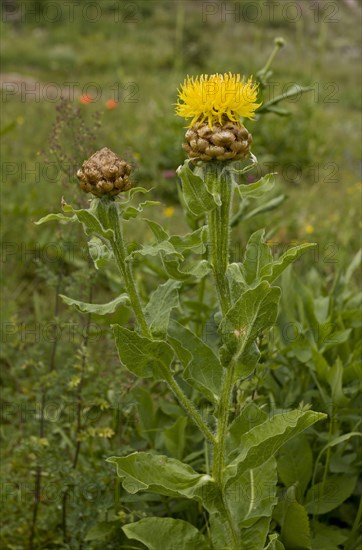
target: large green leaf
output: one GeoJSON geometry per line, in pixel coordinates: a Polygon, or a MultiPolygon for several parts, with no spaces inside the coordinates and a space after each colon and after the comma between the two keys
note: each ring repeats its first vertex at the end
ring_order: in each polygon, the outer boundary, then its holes
{"type": "Polygon", "coordinates": [[[327,513],[341,505],[346,499],[350,497],[355,487],[357,479],[355,476],[339,475],[332,475],[325,480],[311,487],[306,496],[306,502],[305,506],[308,512],[317,515],[327,513]]]}
{"type": "Polygon", "coordinates": [[[87,303],[76,300],[61,294],[60,296],[64,302],[68,305],[74,307],[78,311],[82,313],[88,313],[100,315],[105,315],[114,313],[121,305],[129,305],[129,296],[125,293],[119,296],[110,302],[105,304],[99,304],[87,303]]]}
{"type": "Polygon", "coordinates": [[[208,190],[205,182],[190,169],[189,165],[189,161],[185,161],[183,165],[179,168],[177,172],[182,182],[184,200],[188,208],[194,215],[199,216],[207,212],[212,210],[216,207],[216,203],[212,194],[208,190]]]}
{"type": "MultiPolygon", "coordinates": [[[[313,523],[312,548],[314,550],[339,550],[347,540],[349,532],[347,529],[342,529],[336,526],[329,524],[328,525],[322,524],[314,520],[313,523]]],[[[358,549],[358,546],[350,547],[358,549]]],[[[345,549],[349,547],[344,546],[345,549]]]]}
{"type": "Polygon", "coordinates": [[[166,333],[169,321],[171,310],[179,305],[179,299],[178,290],[182,284],[177,281],[170,280],[163,284],[162,284],[152,293],[149,301],[145,308],[145,316],[152,334],[156,335],[162,335],[166,333]]]}
{"type": "Polygon", "coordinates": [[[282,448],[278,456],[278,472],[281,480],[287,488],[296,485],[298,495],[303,496],[305,491],[312,476],[313,464],[313,454],[307,438],[303,433],[299,436],[294,438],[286,443],[282,448]]]}
{"type": "Polygon", "coordinates": [[[127,537],[141,542],[150,550],[209,550],[210,548],[205,538],[194,526],[187,522],[179,519],[167,518],[151,517],[123,526],[122,528],[127,537]]]}
{"type": "Polygon", "coordinates": [[[173,350],[166,342],[159,340],[151,340],[121,326],[114,324],[112,327],[115,340],[121,362],[129,371],[140,377],[153,377],[157,380],[166,380],[168,377],[168,372],[174,356],[173,350]]]}
{"type": "Polygon", "coordinates": [[[311,550],[311,540],[308,516],[306,509],[293,498],[293,491],[287,493],[287,498],[279,502],[274,511],[273,517],[275,518],[281,527],[281,539],[285,546],[291,550],[311,550]]]}
{"type": "Polygon", "coordinates": [[[228,482],[249,468],[255,468],[265,462],[279,450],[283,444],[315,423],[320,420],[326,418],[325,414],[312,411],[292,410],[276,414],[262,423],[256,426],[246,433],[240,438],[240,447],[238,452],[234,452],[235,458],[225,469],[225,480],[228,482]]]}
{"type": "Polygon", "coordinates": [[[277,318],[280,289],[276,287],[272,287],[266,282],[262,282],[257,286],[244,292],[239,299],[226,314],[220,325],[220,329],[224,343],[221,349],[221,359],[224,365],[232,364],[235,368],[235,373],[237,377],[246,377],[252,372],[255,367],[257,356],[254,348],[256,338],[260,332],[272,326],[277,318]]]}
{"type": "Polygon", "coordinates": [[[132,390],[132,397],[134,397],[136,401],[141,433],[142,437],[146,438],[152,446],[155,446],[155,442],[157,433],[156,408],[156,404],[151,393],[148,389],[138,386],[132,390]]]}
{"type": "Polygon", "coordinates": [[[180,460],[183,458],[184,451],[185,447],[185,432],[188,420],[187,416],[180,416],[172,426],[163,430],[163,434],[165,446],[172,456],[180,460]]]}
{"type": "Polygon", "coordinates": [[[140,491],[147,491],[168,496],[178,496],[201,501],[204,492],[204,488],[209,485],[214,485],[214,482],[209,475],[196,473],[190,466],[175,459],[164,456],[141,452],[136,452],[124,457],[111,457],[106,460],[116,465],[118,475],[122,480],[123,487],[130,493],[134,494],[140,491]]]}
{"type": "Polygon", "coordinates": [[[196,388],[213,402],[217,401],[220,392],[223,370],[219,359],[207,345],[191,331],[176,321],[171,321],[168,330],[168,339],[184,367],[183,376],[188,383],[196,388]]]}
{"type": "MultiPolygon", "coordinates": [[[[273,509],[277,502],[276,493],[277,477],[276,460],[272,457],[260,466],[253,468],[247,470],[235,478],[227,487],[225,493],[225,498],[228,505],[233,522],[236,525],[243,531],[253,525],[256,521],[262,517],[271,517],[273,509]]],[[[265,538],[262,545],[263,548],[265,538]]]]}
{"type": "Polygon", "coordinates": [[[249,527],[241,530],[240,550],[262,550],[264,547],[268,533],[271,519],[268,517],[262,517],[249,527]]]}
{"type": "Polygon", "coordinates": [[[250,403],[246,404],[240,413],[233,421],[230,425],[229,428],[226,440],[226,451],[229,456],[236,450],[238,453],[241,437],[256,426],[266,421],[269,416],[253,402],[250,403]]]}

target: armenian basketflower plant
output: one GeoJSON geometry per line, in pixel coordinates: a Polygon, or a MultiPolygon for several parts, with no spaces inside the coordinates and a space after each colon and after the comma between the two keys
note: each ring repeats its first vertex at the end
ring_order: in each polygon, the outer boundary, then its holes
{"type": "Polygon", "coordinates": [[[63,296],[65,302],[83,312],[107,314],[121,305],[131,308],[134,315],[134,327],[113,324],[112,329],[121,364],[137,377],[166,383],[187,416],[199,432],[205,456],[204,466],[195,469],[186,461],[153,452],[135,452],[127,456],[111,456],[107,461],[115,466],[124,490],[131,494],[147,491],[172,499],[187,499],[198,502],[204,511],[205,526],[196,526],[185,520],[172,517],[147,517],[122,527],[128,538],[141,542],[149,549],[166,550],[256,550],[284,548],[273,529],[272,514],[278,502],[275,453],[290,439],[304,431],[325,416],[304,405],[295,410],[267,411],[256,404],[251,409],[249,396],[239,411],[232,406],[235,386],[262,368],[259,346],[261,335],[267,334],[276,322],[281,291],[276,282],[281,273],[307,249],[314,245],[308,243],[293,247],[277,259],[273,259],[262,229],[251,235],[247,247],[255,252],[252,257],[246,253],[243,261],[230,261],[230,235],[235,207],[247,200],[258,200],[273,187],[273,174],[268,174],[253,184],[243,183],[244,174],[256,166],[256,158],[251,152],[252,135],[240,119],[253,119],[259,106],[257,86],[252,79],[229,73],[188,77],[180,87],[176,113],[188,120],[184,146],[188,158],[177,171],[181,182],[180,200],[193,231],[182,236],[171,235],[156,221],[142,218],[154,235],[154,242],[128,247],[124,237],[124,225],[136,218],[141,219],[145,208],[158,204],[149,200],[133,206],[136,193],[147,193],[145,189],[132,186],[131,166],[107,148],[97,152],[83,164],[78,173],[82,190],[93,195],[89,208],[77,210],[64,202],[62,214],[49,214],[39,222],[55,219],[81,223],[90,239],[91,250],[97,249],[95,263],[98,268],[106,257],[114,260],[122,277],[123,287],[111,303],[96,306],[63,296]],[[204,285],[210,279],[216,291],[213,312],[210,321],[214,336],[212,340],[195,333],[187,315],[183,315],[184,296],[204,285]],[[159,259],[163,282],[154,289],[147,302],[142,299],[134,271],[147,256],[159,259]],[[200,396],[207,407],[200,408],[200,396]]]}

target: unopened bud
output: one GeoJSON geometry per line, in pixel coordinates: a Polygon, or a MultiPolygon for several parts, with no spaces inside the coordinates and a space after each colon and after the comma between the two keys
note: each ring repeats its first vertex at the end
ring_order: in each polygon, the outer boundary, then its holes
{"type": "Polygon", "coordinates": [[[105,195],[114,196],[122,192],[128,191],[133,186],[129,179],[131,171],[131,165],[124,160],[120,159],[117,155],[107,148],[102,148],[85,161],[82,166],[77,172],[77,176],[80,181],[80,186],[83,191],[91,193],[100,198],[105,195]]]}

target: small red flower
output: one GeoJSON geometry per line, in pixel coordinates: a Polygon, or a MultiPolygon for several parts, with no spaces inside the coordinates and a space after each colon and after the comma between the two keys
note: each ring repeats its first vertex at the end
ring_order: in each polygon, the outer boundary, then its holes
{"type": "Polygon", "coordinates": [[[88,104],[93,102],[93,100],[90,96],[86,95],[81,95],[79,101],[83,104],[88,104]]]}
{"type": "Polygon", "coordinates": [[[108,99],[105,105],[107,109],[111,110],[117,108],[118,104],[118,102],[113,99],[108,99]]]}

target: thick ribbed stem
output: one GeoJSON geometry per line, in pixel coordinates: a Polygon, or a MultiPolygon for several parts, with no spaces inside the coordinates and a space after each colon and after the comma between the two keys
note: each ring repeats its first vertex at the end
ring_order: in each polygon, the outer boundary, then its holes
{"type": "Polygon", "coordinates": [[[222,314],[225,315],[231,305],[231,301],[230,290],[226,275],[229,259],[230,214],[233,190],[232,183],[226,172],[220,172],[217,165],[212,165],[207,168],[206,177],[209,188],[220,194],[221,204],[208,213],[209,247],[210,262],[211,264],[222,314]]]}
{"type": "MultiPolygon", "coordinates": [[[[226,170],[220,170],[217,164],[209,164],[206,169],[205,179],[209,189],[220,194],[221,204],[208,214],[209,246],[209,256],[221,311],[224,317],[232,305],[230,289],[227,277],[227,271],[229,259],[230,216],[233,192],[233,184],[226,170]]],[[[213,477],[218,485],[221,494],[223,511],[227,519],[229,532],[233,550],[238,550],[238,537],[224,493],[224,485],[225,447],[228,425],[230,403],[234,384],[234,368],[230,365],[229,369],[224,369],[224,377],[222,385],[220,400],[217,413],[217,420],[218,424],[216,438],[213,448],[213,477]]]]}

